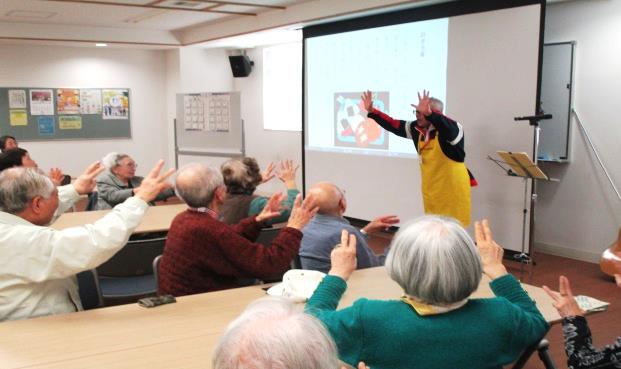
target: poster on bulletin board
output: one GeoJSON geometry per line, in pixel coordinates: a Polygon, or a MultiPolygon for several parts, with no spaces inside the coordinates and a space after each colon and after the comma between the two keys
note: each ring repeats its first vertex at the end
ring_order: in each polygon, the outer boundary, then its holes
{"type": "Polygon", "coordinates": [[[12,135],[20,141],[79,140],[121,138],[131,138],[131,90],[127,88],[45,88],[9,87],[0,89],[0,135],[12,135]]]}

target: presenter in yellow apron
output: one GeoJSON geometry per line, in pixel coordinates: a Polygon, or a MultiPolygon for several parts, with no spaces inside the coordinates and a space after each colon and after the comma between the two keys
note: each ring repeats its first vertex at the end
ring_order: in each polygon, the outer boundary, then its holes
{"type": "Polygon", "coordinates": [[[463,128],[459,123],[447,117],[442,114],[443,104],[439,99],[430,98],[428,92],[424,91],[422,97],[419,93],[419,104],[415,105],[417,120],[413,121],[396,120],[374,108],[372,93],[368,91],[362,95],[362,100],[369,117],[385,129],[402,137],[412,139],[419,155],[422,183],[422,193],[425,213],[448,216],[455,218],[465,227],[470,224],[471,212],[471,202],[470,187],[476,185],[476,181],[469,172],[464,163],[465,157],[463,128]]]}

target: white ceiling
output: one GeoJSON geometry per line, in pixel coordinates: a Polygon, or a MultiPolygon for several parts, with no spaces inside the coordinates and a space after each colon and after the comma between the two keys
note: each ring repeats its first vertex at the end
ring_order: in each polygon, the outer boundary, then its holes
{"type": "Polygon", "coordinates": [[[283,10],[292,5],[303,3],[310,0],[241,0],[223,1],[191,0],[5,0],[0,0],[0,42],[10,42],[46,40],[54,42],[89,41],[101,40],[112,42],[123,40],[122,33],[126,33],[129,44],[147,44],[163,46],[181,44],[175,35],[188,27],[205,26],[214,23],[240,18],[255,19],[257,15],[268,11],[283,10]],[[115,30],[116,37],[99,39],[95,34],[105,34],[107,30],[115,30]],[[172,9],[180,4],[195,10],[172,9]],[[104,32],[94,32],[94,28],[104,32]],[[65,37],[56,36],[64,33],[65,37]]]}
{"type": "MultiPolygon", "coordinates": [[[[457,0],[232,0],[228,1],[222,0],[0,0],[0,44],[16,44],[79,45],[93,47],[95,42],[105,42],[114,47],[170,48],[188,45],[195,45],[203,47],[237,47],[242,41],[238,36],[228,40],[228,36],[236,36],[273,29],[293,28],[313,22],[380,11],[389,8],[394,9],[457,0]],[[184,6],[192,10],[174,8],[184,6]]],[[[267,37],[254,37],[260,39],[284,39],[299,38],[299,34],[292,36],[277,30],[278,34],[267,32],[267,37]]],[[[548,2],[571,1],[567,0],[548,0],[548,2]]]]}

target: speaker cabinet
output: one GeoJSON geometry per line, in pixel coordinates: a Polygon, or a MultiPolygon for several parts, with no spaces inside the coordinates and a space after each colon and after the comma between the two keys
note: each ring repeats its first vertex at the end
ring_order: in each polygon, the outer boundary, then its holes
{"type": "Polygon", "coordinates": [[[244,55],[238,55],[234,56],[229,56],[230,63],[232,72],[234,77],[247,77],[251,73],[252,67],[254,63],[250,60],[248,56],[244,55]]]}

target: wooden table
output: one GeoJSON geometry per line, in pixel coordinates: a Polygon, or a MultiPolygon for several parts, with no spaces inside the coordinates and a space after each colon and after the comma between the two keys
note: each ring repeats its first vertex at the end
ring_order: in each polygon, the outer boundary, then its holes
{"type": "MultiPolygon", "coordinates": [[[[142,308],[134,304],[33,319],[0,323],[0,368],[6,369],[25,368],[52,369],[103,368],[110,369],[133,368],[155,369],[182,368],[186,369],[211,367],[211,355],[216,343],[227,324],[240,314],[249,302],[266,295],[260,285],[237,289],[180,297],[177,303],[149,309],[142,308]]],[[[389,279],[383,267],[355,271],[348,283],[349,287],[339,306],[348,306],[357,298],[393,299],[401,296],[401,290],[396,283],[389,279]]],[[[551,323],[561,318],[551,306],[551,300],[541,288],[525,285],[530,296],[534,298],[546,319],[551,323]]],[[[474,296],[478,297],[491,296],[491,292],[485,281],[474,296]]]]}
{"type": "MultiPolygon", "coordinates": [[[[141,222],[134,231],[134,233],[143,233],[165,231],[167,232],[174,217],[181,212],[188,208],[186,204],[176,204],[170,205],[150,206],[147,210],[141,222]]],[[[96,211],[70,212],[62,214],[50,227],[60,230],[67,228],[91,224],[105,216],[110,210],[100,210],[96,211]]]]}

